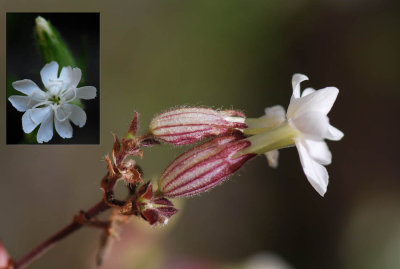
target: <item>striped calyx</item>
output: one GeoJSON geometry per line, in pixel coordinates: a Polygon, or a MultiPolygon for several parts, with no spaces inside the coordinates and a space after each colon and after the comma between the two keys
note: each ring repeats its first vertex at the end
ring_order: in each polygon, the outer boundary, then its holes
{"type": "Polygon", "coordinates": [[[242,130],[248,126],[244,122],[246,117],[243,113],[233,110],[219,111],[208,108],[190,107],[185,108],[180,108],[168,111],[157,116],[150,122],[150,129],[152,133],[156,138],[168,143],[176,145],[182,145],[194,143],[200,140],[208,137],[231,133],[237,130],[242,130]]]}
{"type": "Polygon", "coordinates": [[[171,198],[177,197],[190,196],[204,192],[210,189],[220,183],[230,175],[239,169],[244,163],[255,155],[250,153],[236,158],[231,157],[251,144],[246,140],[242,139],[243,137],[239,132],[231,135],[223,136],[215,138],[184,153],[174,160],[166,169],[159,180],[159,191],[163,196],[171,198]]]}

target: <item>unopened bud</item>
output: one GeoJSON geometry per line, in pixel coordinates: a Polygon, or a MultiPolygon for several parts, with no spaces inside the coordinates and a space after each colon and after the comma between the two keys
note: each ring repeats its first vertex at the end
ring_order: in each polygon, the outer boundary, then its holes
{"type": "Polygon", "coordinates": [[[140,214],[150,225],[157,224],[166,225],[171,217],[178,211],[174,206],[172,202],[167,199],[163,197],[154,197],[152,189],[152,183],[147,183],[141,187],[138,191],[138,197],[136,203],[137,210],[140,214]]]}
{"type": "Polygon", "coordinates": [[[150,124],[150,130],[155,137],[166,142],[176,145],[183,145],[193,143],[208,137],[231,133],[237,130],[242,130],[248,126],[244,123],[245,115],[240,112],[231,110],[223,111],[219,111],[208,108],[191,107],[193,108],[182,108],[176,109],[160,114],[153,119],[150,124]]]}
{"type": "Polygon", "coordinates": [[[65,42],[62,40],[61,35],[51,24],[51,23],[42,17],[36,17],[35,24],[36,24],[35,29],[37,43],[43,59],[46,62],[56,61],[62,66],[69,66],[76,67],[75,61],[73,57],[71,52],[65,42]]]}
{"type": "Polygon", "coordinates": [[[251,154],[243,155],[237,158],[232,158],[233,155],[250,145],[249,141],[242,139],[244,137],[239,133],[215,138],[182,154],[169,165],[162,175],[159,181],[159,191],[166,197],[172,198],[177,197],[194,195],[208,190],[220,183],[229,176],[239,169],[244,163],[255,155],[251,154]]]}

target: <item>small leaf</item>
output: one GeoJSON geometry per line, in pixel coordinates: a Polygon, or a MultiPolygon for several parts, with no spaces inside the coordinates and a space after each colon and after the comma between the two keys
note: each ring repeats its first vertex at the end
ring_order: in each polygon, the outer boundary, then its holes
{"type": "Polygon", "coordinates": [[[128,133],[127,138],[131,138],[131,139],[135,137],[138,129],[138,120],[139,115],[137,111],[134,111],[134,117],[132,121],[128,130],[128,133]]]}

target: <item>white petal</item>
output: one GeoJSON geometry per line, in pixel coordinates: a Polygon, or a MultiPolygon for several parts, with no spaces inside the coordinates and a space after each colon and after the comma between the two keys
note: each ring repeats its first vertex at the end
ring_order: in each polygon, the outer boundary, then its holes
{"type": "Polygon", "coordinates": [[[52,138],[53,134],[53,113],[51,109],[50,114],[49,112],[47,116],[42,122],[37,135],[37,141],[40,143],[47,142],[52,138]]]}
{"type": "Polygon", "coordinates": [[[61,98],[63,101],[64,102],[70,102],[76,99],[76,89],[72,88],[68,88],[70,89],[65,90],[61,96],[61,98]]]}
{"type": "Polygon", "coordinates": [[[296,141],[296,146],[298,150],[301,163],[305,174],[307,178],[316,191],[322,196],[326,193],[329,177],[326,168],[312,159],[309,155],[304,145],[300,141],[296,141]]]}
{"type": "Polygon", "coordinates": [[[33,122],[37,123],[41,123],[46,119],[47,119],[49,115],[53,113],[51,107],[47,106],[45,107],[39,108],[35,108],[30,110],[30,116],[33,122]]]}
{"type": "Polygon", "coordinates": [[[76,89],[77,93],[77,98],[82,99],[92,99],[96,97],[96,91],[97,91],[95,87],[91,86],[85,86],[76,89]]]}
{"type": "Polygon", "coordinates": [[[334,87],[326,87],[328,88],[321,89],[307,95],[299,99],[296,99],[294,103],[296,107],[295,109],[291,109],[292,117],[297,116],[303,113],[310,111],[317,111],[326,115],[331,109],[337,97],[339,90],[334,87]]]}
{"type": "Polygon", "coordinates": [[[268,107],[265,110],[265,114],[266,116],[275,118],[277,122],[281,123],[281,122],[285,121],[286,118],[285,113],[285,109],[283,106],[279,105],[274,105],[276,106],[268,107]]]}
{"type": "Polygon", "coordinates": [[[308,80],[308,77],[302,74],[297,74],[299,73],[295,74],[294,74],[292,78],[292,83],[293,93],[292,98],[300,98],[300,83],[306,80],[308,80]]]}
{"type": "Polygon", "coordinates": [[[11,103],[18,111],[23,112],[32,107],[33,105],[31,101],[31,98],[28,96],[12,95],[14,96],[10,96],[8,99],[11,103]]]}
{"type": "Polygon", "coordinates": [[[331,163],[332,159],[332,155],[326,143],[323,141],[303,140],[304,144],[309,154],[314,160],[323,165],[328,165],[331,163]]]}
{"type": "Polygon", "coordinates": [[[301,104],[302,104],[301,99],[302,98],[294,98],[292,97],[289,104],[286,115],[287,119],[295,118],[296,114],[295,113],[301,104]]]}
{"type": "Polygon", "coordinates": [[[82,127],[85,125],[87,117],[85,112],[83,109],[76,105],[72,104],[64,104],[63,107],[64,111],[65,111],[70,114],[69,119],[76,125],[80,127],[82,127]]]}
{"type": "Polygon", "coordinates": [[[321,113],[317,112],[308,112],[300,115],[300,116],[293,119],[289,122],[307,138],[314,140],[321,140],[325,138],[328,132],[329,120],[327,116],[321,113]]]}
{"type": "Polygon", "coordinates": [[[285,121],[286,119],[285,113],[285,109],[281,106],[280,105],[276,105],[276,106],[266,108],[265,111],[265,115],[261,117],[254,119],[246,119],[245,122],[247,124],[248,128],[245,129],[245,133],[248,134],[257,134],[259,133],[275,127],[279,125],[285,121]]]}
{"type": "Polygon", "coordinates": [[[66,120],[69,116],[69,112],[68,114],[65,110],[64,112],[63,106],[62,106],[55,108],[55,117],[58,121],[62,121],[66,120]]]}
{"type": "Polygon", "coordinates": [[[33,99],[31,100],[34,100],[40,102],[46,101],[48,98],[48,97],[47,93],[41,90],[39,90],[34,92],[29,96],[33,99]]]}
{"type": "Polygon", "coordinates": [[[54,61],[52,61],[44,66],[40,72],[43,84],[48,90],[51,82],[51,81],[57,80],[58,76],[58,63],[54,61]]]}
{"type": "Polygon", "coordinates": [[[31,111],[29,110],[28,110],[23,114],[22,119],[22,123],[23,131],[26,133],[30,133],[39,125],[39,121],[38,123],[33,122],[30,115],[31,111]]]}
{"type": "Polygon", "coordinates": [[[62,90],[64,90],[69,89],[71,85],[72,75],[72,68],[69,66],[65,67],[63,67],[60,74],[59,79],[63,81],[63,86],[62,90]]]}
{"type": "Polygon", "coordinates": [[[327,139],[336,141],[340,140],[344,136],[343,132],[342,132],[333,126],[331,125],[329,125],[328,130],[328,132],[326,136],[327,139]]]}
{"type": "Polygon", "coordinates": [[[73,68],[72,71],[71,83],[71,87],[76,88],[79,83],[81,79],[82,74],[80,69],[76,67],[77,68],[73,68]]]}
{"type": "Polygon", "coordinates": [[[33,92],[38,91],[42,91],[33,81],[28,79],[26,79],[22,80],[16,81],[12,83],[13,88],[20,92],[21,92],[27,95],[31,95],[33,92]]]}
{"type": "Polygon", "coordinates": [[[73,132],[72,127],[68,119],[67,119],[63,121],[59,121],[56,117],[55,120],[55,126],[56,130],[58,133],[62,138],[71,138],[73,132]]]}
{"type": "Polygon", "coordinates": [[[303,97],[308,95],[316,91],[315,89],[311,88],[307,88],[304,90],[303,91],[301,95],[303,97]]]}
{"type": "Polygon", "coordinates": [[[275,150],[267,152],[266,151],[265,155],[268,161],[269,166],[273,168],[277,168],[278,166],[279,151],[278,150],[275,150]]]}

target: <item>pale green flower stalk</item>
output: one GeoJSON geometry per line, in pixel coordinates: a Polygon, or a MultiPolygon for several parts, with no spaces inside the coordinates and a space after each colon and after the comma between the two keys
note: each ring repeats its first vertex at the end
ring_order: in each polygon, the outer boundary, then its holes
{"type": "Polygon", "coordinates": [[[54,61],[58,62],[60,66],[69,66],[76,67],[75,61],[70,51],[58,32],[51,24],[50,22],[39,16],[35,21],[35,34],[37,39],[37,43],[43,59],[45,63],[50,63],[48,62],[54,61]]]}

